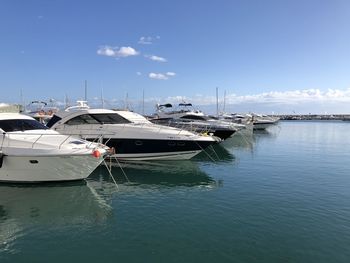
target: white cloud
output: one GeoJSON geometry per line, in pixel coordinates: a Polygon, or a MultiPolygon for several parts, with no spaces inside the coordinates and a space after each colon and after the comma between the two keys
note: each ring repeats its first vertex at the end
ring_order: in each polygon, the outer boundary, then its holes
{"type": "Polygon", "coordinates": [[[149,73],[149,78],[153,79],[162,80],[167,80],[169,77],[167,75],[160,73],[155,73],[151,72],[153,73],[149,73]]]}
{"type": "Polygon", "coordinates": [[[140,37],[140,38],[138,42],[138,44],[149,45],[153,44],[154,42],[155,41],[160,39],[160,36],[153,37],[151,36],[144,36],[140,37]]]}
{"type": "Polygon", "coordinates": [[[148,58],[153,61],[162,62],[167,62],[167,58],[166,60],[165,58],[154,55],[145,55],[146,58],[148,58]]]}
{"type": "Polygon", "coordinates": [[[133,48],[131,47],[120,47],[102,46],[97,50],[97,54],[111,57],[118,57],[116,58],[122,57],[135,56],[139,54],[140,53],[133,48]]]}
{"type": "Polygon", "coordinates": [[[234,94],[229,95],[226,97],[229,102],[233,103],[256,102],[284,103],[289,104],[299,102],[309,102],[336,101],[350,101],[350,89],[343,90],[339,90],[329,89],[326,91],[322,91],[318,89],[307,89],[305,90],[296,90],[280,92],[281,91],[275,91],[264,93],[252,95],[238,96],[234,94]]]}
{"type": "MultiPolygon", "coordinates": [[[[250,112],[248,111],[271,113],[272,111],[280,113],[290,113],[294,112],[307,114],[308,113],[322,113],[326,112],[333,113],[346,113],[350,112],[350,88],[345,90],[335,89],[330,89],[323,91],[316,89],[295,90],[287,91],[274,91],[257,94],[244,95],[228,94],[225,99],[226,111],[233,112],[250,112]]],[[[215,112],[216,96],[196,95],[191,97],[177,96],[164,98],[162,101],[174,104],[184,101],[193,103],[193,105],[197,105],[205,108],[212,112],[215,112]]],[[[222,95],[219,99],[219,104],[222,109],[224,100],[222,95]]]]}
{"type": "Polygon", "coordinates": [[[140,44],[149,45],[147,44],[152,44],[153,42],[153,37],[148,36],[144,37],[146,36],[142,36],[142,38],[141,36],[138,42],[140,44]]]}
{"type": "Polygon", "coordinates": [[[173,72],[161,73],[155,73],[151,72],[153,73],[149,73],[149,78],[153,79],[162,80],[167,80],[171,77],[173,77],[177,74],[173,72]]]}
{"type": "Polygon", "coordinates": [[[136,72],[137,75],[140,76],[143,74],[140,72],[136,72]]]}

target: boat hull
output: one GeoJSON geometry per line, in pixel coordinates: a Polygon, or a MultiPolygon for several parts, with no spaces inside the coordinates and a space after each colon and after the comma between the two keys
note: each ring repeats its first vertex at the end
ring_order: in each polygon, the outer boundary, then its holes
{"type": "Polygon", "coordinates": [[[259,123],[254,123],[253,126],[253,130],[264,130],[273,125],[274,125],[274,123],[268,122],[261,122],[259,123]]]}
{"type": "Polygon", "coordinates": [[[188,160],[190,159],[201,152],[201,150],[197,150],[199,151],[195,151],[175,152],[153,153],[146,153],[134,154],[136,153],[130,154],[116,154],[113,156],[120,160],[133,161],[139,161],[160,160],[188,160]]]}
{"type": "Polygon", "coordinates": [[[112,139],[106,140],[102,141],[109,147],[113,147],[116,153],[115,153],[114,157],[125,160],[185,160],[190,159],[212,144],[216,142],[211,139],[209,140],[200,140],[196,141],[192,140],[167,140],[145,139],[112,139]]]}
{"type": "Polygon", "coordinates": [[[0,169],[0,182],[15,182],[32,183],[43,182],[66,181],[82,180],[89,176],[102,161],[103,157],[97,158],[90,154],[88,155],[60,156],[8,156],[4,155],[2,158],[2,165],[0,169]]]}
{"type": "Polygon", "coordinates": [[[230,127],[223,128],[213,124],[209,123],[202,122],[200,123],[193,121],[181,120],[165,119],[167,120],[158,119],[154,119],[150,121],[154,122],[153,123],[161,125],[168,126],[180,129],[184,129],[188,131],[203,134],[203,133],[210,134],[221,139],[222,140],[224,140],[232,136],[237,130],[230,127]]]}

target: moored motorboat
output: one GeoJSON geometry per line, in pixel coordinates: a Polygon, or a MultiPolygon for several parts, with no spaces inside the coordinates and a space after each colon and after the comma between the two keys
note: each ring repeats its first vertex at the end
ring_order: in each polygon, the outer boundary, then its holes
{"type": "Polygon", "coordinates": [[[80,180],[88,177],[93,170],[103,161],[103,157],[107,154],[108,147],[95,143],[82,140],[72,136],[62,135],[55,131],[49,129],[29,116],[17,113],[0,113],[0,181],[4,182],[29,182],[33,183],[40,182],[61,181],[80,180]]]}
{"type": "Polygon", "coordinates": [[[196,155],[209,146],[220,140],[211,136],[205,136],[180,129],[153,124],[141,115],[130,111],[117,111],[105,109],[91,109],[86,105],[81,105],[78,107],[69,108],[64,111],[60,111],[56,113],[47,125],[49,127],[64,134],[80,134],[81,137],[88,140],[95,140],[101,137],[101,142],[116,149],[115,157],[124,160],[170,160],[189,159],[196,155]]]}
{"type": "Polygon", "coordinates": [[[234,124],[222,121],[213,117],[204,114],[202,111],[193,109],[192,103],[180,103],[177,110],[172,110],[172,105],[169,103],[161,105],[159,104],[156,105],[156,112],[153,116],[153,118],[149,118],[150,121],[154,123],[188,130],[200,133],[204,133],[211,134],[223,140],[227,139],[235,133],[239,129],[234,124]]]}
{"type": "Polygon", "coordinates": [[[256,130],[264,130],[273,125],[277,124],[279,120],[279,118],[275,118],[270,116],[257,114],[252,114],[253,125],[253,129],[256,130]]]}

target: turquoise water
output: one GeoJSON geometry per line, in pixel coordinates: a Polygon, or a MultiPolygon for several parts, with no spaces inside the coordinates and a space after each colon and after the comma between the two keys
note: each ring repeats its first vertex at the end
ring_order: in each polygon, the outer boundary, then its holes
{"type": "Polygon", "coordinates": [[[0,185],[0,262],[185,262],[350,262],[350,138],[349,134],[350,122],[282,122],[267,132],[256,133],[253,137],[235,137],[216,147],[207,154],[202,154],[191,161],[121,164],[129,180],[127,180],[118,166],[111,171],[118,184],[118,190],[103,166],[99,167],[85,183],[33,186],[0,185]]]}

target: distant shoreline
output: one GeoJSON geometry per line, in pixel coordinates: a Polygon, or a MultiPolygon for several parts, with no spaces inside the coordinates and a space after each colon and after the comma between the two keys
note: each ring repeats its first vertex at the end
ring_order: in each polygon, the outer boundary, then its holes
{"type": "Polygon", "coordinates": [[[272,115],[277,117],[281,120],[324,120],[326,121],[333,120],[350,121],[350,114],[331,114],[327,115],[309,114],[294,114],[290,115],[272,115]]]}

